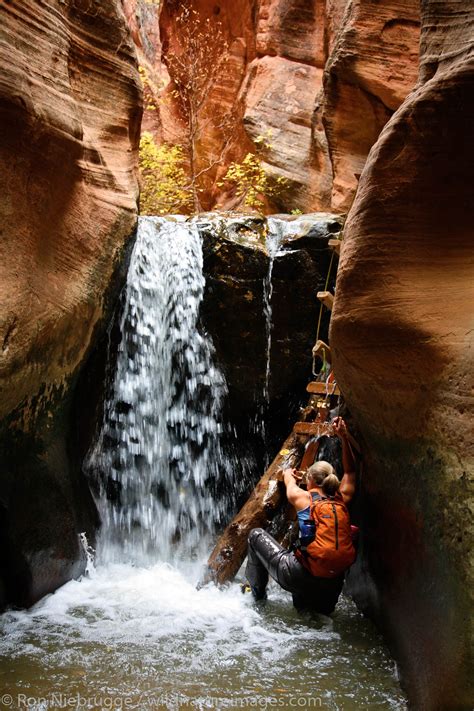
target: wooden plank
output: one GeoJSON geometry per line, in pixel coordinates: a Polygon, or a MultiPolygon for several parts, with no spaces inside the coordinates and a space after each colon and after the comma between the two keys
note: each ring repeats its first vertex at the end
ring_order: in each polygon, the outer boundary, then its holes
{"type": "Polygon", "coordinates": [[[328,243],[329,247],[330,247],[335,251],[338,256],[340,256],[340,252],[342,243],[342,240],[336,239],[330,239],[328,243]]]}
{"type": "Polygon", "coordinates": [[[329,346],[321,340],[317,340],[313,347],[312,352],[313,356],[316,356],[322,359],[323,361],[324,357],[326,361],[331,362],[331,351],[329,346]]]}
{"type": "Polygon", "coordinates": [[[201,587],[211,581],[219,585],[226,583],[234,578],[243,562],[247,553],[247,539],[252,528],[259,527],[266,528],[283,505],[287,505],[284,486],[282,482],[282,471],[287,468],[298,468],[304,452],[304,442],[298,434],[292,433],[287,439],[272,463],[258,483],[247,502],[223,532],[210,556],[205,573],[198,586],[201,587]]]}
{"type": "Polygon", "coordinates": [[[332,310],[333,306],[334,296],[328,291],[317,292],[317,298],[330,310],[332,310]]]}
{"type": "Polygon", "coordinates": [[[340,390],[336,383],[331,383],[327,384],[327,386],[325,382],[312,381],[307,385],[306,392],[313,394],[321,394],[325,395],[327,393],[330,395],[340,395],[340,390]]]}
{"type": "Polygon", "coordinates": [[[296,434],[315,436],[323,435],[323,434],[332,436],[334,434],[332,426],[328,423],[316,422],[296,422],[293,428],[293,432],[296,434]]]}

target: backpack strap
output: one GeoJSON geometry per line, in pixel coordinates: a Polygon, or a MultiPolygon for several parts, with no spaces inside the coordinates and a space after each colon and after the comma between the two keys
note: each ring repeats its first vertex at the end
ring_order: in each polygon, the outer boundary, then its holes
{"type": "Polygon", "coordinates": [[[320,499],[324,498],[317,492],[308,492],[310,491],[306,492],[310,495],[310,501],[309,505],[310,509],[311,510],[315,502],[320,499]]]}
{"type": "Polygon", "coordinates": [[[317,492],[310,492],[311,498],[312,499],[310,509],[310,516],[315,520],[316,526],[318,522],[318,518],[316,512],[316,503],[328,500],[325,496],[322,495],[317,492]]]}

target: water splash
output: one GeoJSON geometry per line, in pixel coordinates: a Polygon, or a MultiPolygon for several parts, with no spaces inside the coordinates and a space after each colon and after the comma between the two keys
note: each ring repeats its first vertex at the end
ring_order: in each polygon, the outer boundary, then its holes
{"type": "Polygon", "coordinates": [[[250,595],[242,595],[237,584],[221,590],[211,585],[197,591],[190,578],[164,562],[147,568],[116,564],[101,566],[89,577],[68,583],[27,611],[9,611],[0,618],[0,686],[16,699],[19,693],[35,698],[39,703],[28,702],[28,708],[38,711],[62,707],[54,698],[75,696],[74,708],[166,709],[170,711],[181,709],[289,708],[358,709],[382,709],[402,711],[407,708],[394,673],[394,665],[375,631],[348,600],[343,599],[332,618],[301,618],[292,607],[290,594],[270,584],[268,605],[263,609],[254,606],[250,595]],[[83,700],[96,696],[105,700],[88,705],[83,700]]]}
{"type": "Polygon", "coordinates": [[[81,532],[79,535],[80,544],[84,552],[86,561],[85,571],[84,572],[85,576],[89,576],[93,572],[95,568],[94,564],[95,558],[95,551],[93,547],[89,544],[87,539],[86,532],[81,532]]]}
{"type": "Polygon", "coordinates": [[[202,244],[196,225],[183,219],[141,218],[128,275],[116,371],[99,438],[90,458],[90,467],[98,474],[100,490],[98,501],[103,527],[98,556],[108,561],[127,559],[138,562],[188,557],[195,552],[226,514],[235,492],[230,461],[223,455],[221,409],[226,390],[224,378],[213,362],[213,345],[200,329],[199,314],[205,282],[202,269],[202,244]]]}

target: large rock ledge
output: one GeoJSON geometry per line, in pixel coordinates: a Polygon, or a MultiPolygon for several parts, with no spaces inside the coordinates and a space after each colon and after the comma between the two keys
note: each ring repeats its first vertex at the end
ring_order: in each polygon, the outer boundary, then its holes
{"type": "Polygon", "coordinates": [[[385,128],[371,153],[345,228],[345,244],[339,269],[331,332],[336,374],[362,438],[365,464],[362,482],[365,525],[358,568],[352,572],[350,588],[361,605],[384,624],[401,665],[402,677],[415,709],[469,709],[473,708],[472,621],[474,587],[472,489],[474,467],[473,414],[472,307],[474,300],[474,267],[472,247],[472,187],[474,104],[474,54],[472,38],[474,7],[456,1],[441,3],[429,0],[423,3],[421,74],[419,87],[412,93],[385,128]]]}
{"type": "Polygon", "coordinates": [[[11,0],[2,6],[2,41],[0,45],[0,168],[5,184],[0,199],[1,230],[0,251],[0,606],[6,603],[29,604],[79,572],[82,564],[77,532],[89,529],[95,513],[87,488],[72,464],[70,445],[74,428],[71,418],[72,389],[80,369],[96,337],[107,308],[106,292],[115,301],[114,276],[123,257],[123,250],[135,226],[138,190],[136,168],[141,109],[141,97],[134,50],[119,2],[112,0],[91,3],[80,0],[54,0],[39,4],[33,0],[11,0]]]}

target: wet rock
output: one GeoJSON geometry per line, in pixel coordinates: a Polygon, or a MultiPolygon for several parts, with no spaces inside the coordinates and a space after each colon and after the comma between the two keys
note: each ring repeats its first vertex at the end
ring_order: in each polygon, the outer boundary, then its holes
{"type": "MultiPolygon", "coordinates": [[[[136,173],[137,147],[141,111],[140,91],[133,47],[120,5],[110,0],[99,3],[84,3],[73,0],[44,3],[11,1],[2,5],[2,30],[4,41],[0,49],[0,167],[4,185],[0,202],[1,227],[0,254],[0,454],[1,572],[4,603],[29,604],[70,578],[83,568],[78,532],[95,528],[95,511],[88,489],[72,461],[71,448],[79,422],[72,420],[72,403],[76,378],[97,337],[109,302],[116,298],[117,283],[113,281],[136,220],[138,186],[136,173]]],[[[94,405],[89,392],[89,408],[82,411],[86,419],[94,405]]]]}
{"type": "Polygon", "coordinates": [[[361,434],[364,453],[362,555],[350,578],[350,589],[360,604],[385,626],[401,665],[402,676],[415,709],[466,709],[472,707],[472,656],[473,570],[472,479],[474,472],[473,423],[472,305],[474,301],[474,265],[472,257],[472,127],[474,123],[474,68],[472,50],[473,7],[455,1],[440,3],[429,0],[423,4],[420,83],[385,128],[371,155],[346,225],[331,331],[336,376],[361,434]]]}
{"type": "MultiPolygon", "coordinates": [[[[312,361],[311,350],[314,344],[320,306],[315,293],[324,287],[332,254],[327,242],[341,229],[342,219],[336,215],[322,213],[299,217],[277,216],[267,219],[238,216],[226,221],[217,215],[198,218],[198,225],[204,239],[204,269],[206,277],[206,292],[203,307],[203,321],[214,342],[218,360],[225,372],[229,390],[228,406],[232,421],[241,432],[261,432],[263,412],[269,419],[269,441],[274,449],[286,437],[291,419],[295,415],[311,374],[312,361]],[[268,405],[264,393],[265,389],[268,334],[265,313],[265,293],[269,293],[268,279],[271,260],[265,239],[269,226],[273,232],[282,231],[281,243],[273,262],[271,279],[272,287],[271,305],[272,319],[268,405]]],[[[321,336],[327,334],[328,314],[324,309],[321,336]]],[[[333,260],[332,276],[336,265],[333,260]]]]}

